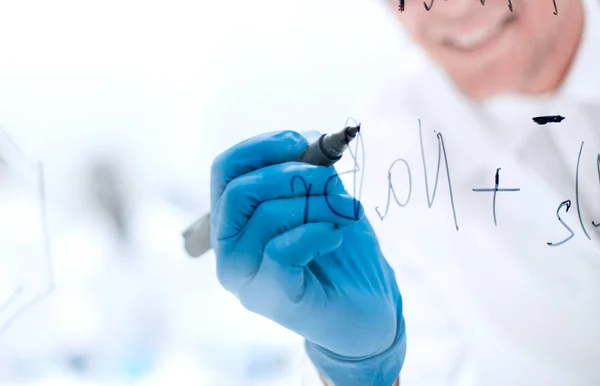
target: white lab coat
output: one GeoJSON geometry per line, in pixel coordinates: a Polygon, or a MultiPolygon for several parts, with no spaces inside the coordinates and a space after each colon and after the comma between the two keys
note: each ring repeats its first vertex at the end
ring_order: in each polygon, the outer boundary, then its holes
{"type": "MultiPolygon", "coordinates": [[[[415,73],[399,70],[399,79],[390,79],[379,98],[374,98],[376,109],[356,114],[363,125],[365,159],[361,200],[376,230],[385,255],[395,269],[404,301],[409,351],[402,371],[402,385],[569,386],[600,385],[600,229],[592,226],[591,221],[600,222],[600,187],[597,160],[600,149],[600,133],[594,125],[600,114],[600,77],[596,71],[600,52],[600,10],[597,2],[587,0],[584,39],[564,87],[557,95],[544,97],[502,96],[479,106],[464,99],[431,63],[415,73]],[[402,208],[391,199],[387,216],[381,221],[374,208],[385,214],[387,195],[387,172],[393,161],[403,157],[410,166],[412,186],[410,201],[402,208]],[[435,201],[428,207],[417,119],[421,120],[430,198],[435,184],[438,147],[436,133],[442,133],[447,156],[456,215],[455,224],[443,155],[435,201]],[[492,192],[473,192],[474,188],[493,188],[496,169],[501,167],[499,188],[521,188],[516,192],[498,192],[496,205],[497,227],[493,221],[492,192]],[[571,234],[557,219],[558,204],[568,199],[573,202],[568,213],[562,207],[560,216],[575,234],[561,246],[549,246],[547,242],[559,243],[571,234]],[[579,223],[575,184],[576,168],[582,140],[584,144],[579,170],[579,207],[589,240],[579,223]],[[537,126],[532,117],[559,114],[567,118],[562,122],[537,126]]],[[[405,204],[409,185],[406,167],[398,161],[391,172],[398,201],[405,204]]],[[[347,157],[337,171],[350,170],[351,160],[347,157]]],[[[314,370],[304,378],[318,385],[314,370]]],[[[345,185],[352,190],[352,176],[347,176],[345,185]]]]}

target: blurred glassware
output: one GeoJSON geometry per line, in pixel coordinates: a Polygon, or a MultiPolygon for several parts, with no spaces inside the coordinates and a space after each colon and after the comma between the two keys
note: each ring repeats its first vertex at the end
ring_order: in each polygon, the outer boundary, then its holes
{"type": "Polygon", "coordinates": [[[54,283],[46,216],[43,165],[41,161],[27,158],[8,134],[0,127],[0,336],[19,316],[45,297],[52,291],[54,283]]]}

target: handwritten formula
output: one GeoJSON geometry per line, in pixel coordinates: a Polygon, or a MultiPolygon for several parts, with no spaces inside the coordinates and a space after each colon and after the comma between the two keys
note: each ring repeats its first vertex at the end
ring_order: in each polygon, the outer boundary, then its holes
{"type": "MultiPolygon", "coordinates": [[[[359,165],[356,154],[359,148],[364,152],[362,134],[358,133],[354,149],[349,148],[354,165],[353,170],[331,176],[327,181],[324,187],[323,195],[330,210],[339,217],[350,219],[359,219],[361,214],[360,198],[362,189],[362,176],[359,176],[359,191],[357,196],[357,173],[364,173],[364,155],[359,165]],[[354,206],[352,214],[348,214],[334,207],[328,195],[328,187],[331,181],[346,173],[353,173],[353,188],[354,206]]],[[[387,198],[383,214],[379,207],[374,208],[382,222],[387,216],[392,200],[400,207],[404,207],[409,204],[412,193],[412,171],[409,163],[404,158],[396,158],[388,168],[387,198]],[[408,192],[404,200],[400,200],[396,193],[392,178],[395,172],[405,172],[408,178],[408,192]]],[[[421,121],[418,119],[424,181],[428,207],[431,208],[434,202],[438,187],[440,172],[445,173],[453,216],[455,229],[459,230],[452,186],[452,179],[443,134],[436,133],[438,148],[436,174],[432,193],[428,181],[428,169],[425,159],[421,121]],[[442,160],[444,165],[442,170],[442,160]]],[[[487,187],[476,187],[471,190],[476,193],[492,194],[492,215],[495,226],[497,226],[496,205],[498,194],[518,194],[520,187],[501,187],[500,178],[501,168],[497,168],[494,177],[494,185],[487,187]]],[[[585,141],[581,141],[575,174],[574,200],[578,215],[580,226],[585,236],[591,241],[591,238],[582,217],[579,197],[580,165],[585,141]]],[[[571,227],[561,218],[561,211],[569,212],[573,203],[570,198],[557,204],[556,217],[558,221],[565,229],[569,235],[561,241],[553,242],[547,242],[548,246],[554,247],[563,245],[574,237],[575,233],[571,227]]],[[[291,181],[291,189],[294,194],[297,179],[301,182],[306,198],[304,213],[305,223],[308,218],[308,199],[311,192],[312,184],[308,184],[300,175],[294,175],[291,181]]],[[[532,118],[537,124],[558,123],[566,118],[558,116],[538,117],[532,118]]],[[[600,181],[600,152],[597,157],[597,165],[598,177],[600,181]]],[[[600,227],[600,221],[591,221],[589,225],[596,228],[600,227]]]]}

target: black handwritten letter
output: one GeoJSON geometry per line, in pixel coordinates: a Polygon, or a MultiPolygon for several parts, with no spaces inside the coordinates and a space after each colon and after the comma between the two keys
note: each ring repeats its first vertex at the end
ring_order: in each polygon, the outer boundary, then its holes
{"type": "MultiPolygon", "coordinates": [[[[509,0],[509,8],[512,13],[513,11],[513,7],[512,2],[513,1],[509,0]]],[[[480,0],[481,4],[484,5],[485,5],[485,0],[480,0]]]]}
{"type": "Polygon", "coordinates": [[[399,0],[399,8],[398,8],[400,12],[403,12],[405,9],[405,0],[399,0]]]}
{"type": "Polygon", "coordinates": [[[455,206],[454,202],[449,167],[443,137],[441,133],[437,133],[438,143],[438,158],[436,175],[434,188],[432,196],[430,200],[427,173],[427,168],[426,166],[422,132],[421,123],[419,118],[419,129],[421,149],[425,180],[425,185],[428,203],[428,207],[431,208],[436,194],[438,183],[439,171],[440,173],[441,155],[442,151],[443,151],[450,196],[455,225],[457,232],[459,229],[456,216],[455,206]]]}
{"type": "MultiPolygon", "coordinates": [[[[600,152],[597,157],[597,168],[599,180],[600,183],[600,152]]],[[[598,227],[600,227],[600,223],[595,223],[597,222],[592,221],[592,225],[597,228],[598,227]]]]}
{"type": "Polygon", "coordinates": [[[403,159],[396,159],[391,165],[388,171],[388,193],[386,207],[383,217],[379,211],[379,207],[376,207],[375,210],[379,216],[382,221],[387,215],[389,209],[390,199],[391,198],[390,193],[393,195],[394,199],[399,206],[403,207],[407,205],[410,199],[412,190],[412,181],[410,167],[408,163],[403,159]],[[392,170],[397,162],[403,162],[406,167],[408,173],[409,183],[409,189],[407,198],[404,204],[399,202],[392,182],[392,170]]]}
{"type": "Polygon", "coordinates": [[[540,125],[545,125],[549,123],[559,123],[566,118],[559,115],[552,115],[550,116],[537,116],[532,118],[532,120],[536,123],[540,125]]]}
{"type": "Polygon", "coordinates": [[[423,3],[426,10],[426,11],[430,11],[433,5],[434,1],[435,0],[431,0],[431,2],[429,6],[425,2],[423,3]]]}
{"type": "MultiPolygon", "coordinates": [[[[355,141],[355,147],[353,151],[348,138],[346,138],[346,142],[348,145],[348,150],[353,161],[354,165],[352,170],[340,173],[329,177],[325,183],[324,192],[324,197],[329,208],[333,213],[343,218],[357,220],[359,219],[360,209],[360,199],[362,195],[363,176],[366,162],[364,144],[360,130],[357,134],[355,141]],[[350,217],[336,210],[331,203],[328,196],[327,191],[330,182],[335,178],[340,178],[340,176],[348,173],[353,173],[353,217],[350,217]],[[357,160],[358,156],[359,148],[361,153],[360,162],[357,160]],[[357,200],[356,187],[358,182],[359,187],[358,194],[358,198],[357,200]],[[357,181],[357,173],[360,172],[360,173],[357,181]]],[[[356,125],[360,127],[360,124],[356,125]]]]}
{"type": "Polygon", "coordinates": [[[575,194],[577,210],[580,223],[581,226],[583,231],[587,238],[591,240],[591,239],[584,225],[581,213],[580,203],[579,196],[579,169],[584,143],[582,140],[578,157],[576,171],[575,190],[575,194]]]}
{"type": "Polygon", "coordinates": [[[306,202],[305,200],[304,220],[304,224],[306,224],[308,220],[309,201],[310,191],[312,187],[312,184],[307,184],[303,177],[299,175],[296,175],[292,177],[290,184],[292,195],[294,192],[294,182],[297,178],[298,179],[300,180],[303,186],[305,192],[305,196],[306,202]]]}
{"type": "Polygon", "coordinates": [[[487,188],[475,189],[472,190],[475,192],[488,192],[492,191],[493,193],[493,217],[495,226],[497,226],[496,211],[496,195],[498,191],[505,192],[516,191],[520,191],[520,188],[507,188],[499,189],[499,172],[502,168],[497,168],[495,178],[495,188],[491,189],[487,188]]]}
{"type": "Polygon", "coordinates": [[[571,206],[571,202],[570,200],[566,200],[560,204],[557,210],[556,215],[561,224],[570,232],[570,236],[563,240],[563,241],[556,243],[546,242],[550,246],[558,246],[563,244],[571,239],[574,235],[574,233],[568,225],[561,219],[560,215],[560,211],[563,206],[567,206],[565,212],[568,212],[571,206]]]}

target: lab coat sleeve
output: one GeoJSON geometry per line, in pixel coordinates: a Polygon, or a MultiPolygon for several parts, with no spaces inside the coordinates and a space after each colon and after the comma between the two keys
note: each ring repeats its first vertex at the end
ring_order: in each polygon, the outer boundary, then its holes
{"type": "MultiPolygon", "coordinates": [[[[442,298],[427,285],[427,279],[415,272],[410,267],[393,265],[396,272],[396,276],[403,295],[404,305],[404,313],[407,324],[407,355],[400,376],[402,386],[451,386],[468,376],[468,368],[466,367],[467,347],[455,322],[445,309],[442,298]]],[[[323,386],[316,369],[308,357],[304,354],[301,363],[301,373],[302,385],[323,386]]]]}

